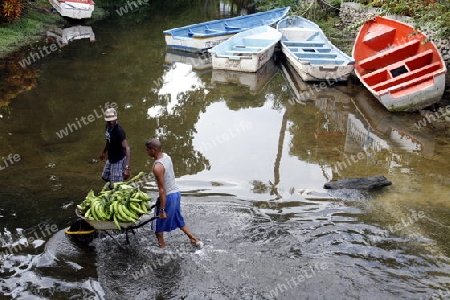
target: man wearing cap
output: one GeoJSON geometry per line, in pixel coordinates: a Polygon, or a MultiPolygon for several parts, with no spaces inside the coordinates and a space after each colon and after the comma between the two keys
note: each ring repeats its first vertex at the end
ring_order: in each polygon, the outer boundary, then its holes
{"type": "Polygon", "coordinates": [[[113,183],[123,181],[130,177],[130,148],[128,145],[125,132],[121,125],[117,121],[117,111],[113,108],[108,108],[104,113],[104,118],[106,122],[106,130],[105,134],[106,138],[106,144],[100,158],[103,161],[107,157],[106,163],[102,175],[102,179],[110,183],[110,187],[113,188],[113,183]]]}

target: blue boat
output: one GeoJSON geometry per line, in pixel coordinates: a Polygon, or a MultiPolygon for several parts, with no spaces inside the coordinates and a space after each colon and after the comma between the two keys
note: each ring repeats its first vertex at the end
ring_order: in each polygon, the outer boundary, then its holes
{"type": "Polygon", "coordinates": [[[252,14],[225,19],[208,21],[203,23],[195,24],[163,31],[168,49],[173,49],[190,52],[203,52],[225,41],[237,33],[257,27],[266,25],[273,26],[280,20],[285,17],[291,7],[285,7],[264,12],[260,12],[252,14]]]}
{"type": "Polygon", "coordinates": [[[355,63],[354,59],[343,52],[331,43],[317,24],[304,18],[297,16],[291,16],[285,18],[278,22],[277,28],[282,34],[281,45],[282,51],[288,61],[294,68],[304,81],[326,81],[334,83],[338,81],[343,81],[347,80],[349,75],[353,72],[355,63]]]}

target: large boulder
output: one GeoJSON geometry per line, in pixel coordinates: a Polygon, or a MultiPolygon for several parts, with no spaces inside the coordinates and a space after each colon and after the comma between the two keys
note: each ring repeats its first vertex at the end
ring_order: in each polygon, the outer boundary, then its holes
{"type": "Polygon", "coordinates": [[[328,182],[324,184],[324,189],[354,189],[367,190],[378,189],[387,186],[392,185],[392,182],[387,179],[386,177],[382,176],[369,176],[371,177],[348,178],[340,180],[328,182]]]}

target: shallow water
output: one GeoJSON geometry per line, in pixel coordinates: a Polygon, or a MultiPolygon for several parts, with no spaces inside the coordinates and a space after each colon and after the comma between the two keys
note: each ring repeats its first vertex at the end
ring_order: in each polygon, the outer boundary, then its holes
{"type": "MultiPolygon", "coordinates": [[[[146,21],[136,22],[131,19],[108,20],[91,26],[97,42],[90,42],[87,38],[74,41],[20,71],[29,78],[14,86],[11,63],[29,55],[27,50],[11,58],[1,86],[8,87],[9,95],[17,93],[0,112],[2,152],[0,190],[1,268],[1,292],[6,299],[395,299],[443,299],[450,297],[448,221],[450,188],[449,163],[450,140],[446,132],[414,126],[424,117],[418,114],[389,114],[358,83],[332,84],[323,89],[302,83],[282,60],[272,61],[256,74],[211,71],[209,56],[189,56],[166,52],[161,30],[176,26],[163,15],[151,15],[146,21]],[[150,171],[151,160],[146,156],[144,142],[157,135],[173,159],[183,197],[183,212],[188,225],[204,243],[203,249],[193,248],[179,230],[167,235],[168,249],[160,250],[148,225],[137,230],[127,246],[124,234],[102,232],[88,245],[80,245],[65,235],[64,230],[75,218],[74,209],[90,189],[98,192],[103,186],[100,176],[103,165],[97,161],[103,147],[103,121],[99,115],[108,102],[117,102],[120,123],[124,126],[132,152],[132,172],[150,171]],[[331,192],[322,189],[325,182],[342,178],[384,174],[394,184],[379,191],[369,193],[344,190],[331,192]],[[8,160],[8,154],[21,158],[8,160]]],[[[153,199],[156,195],[153,181],[144,186],[153,199]]],[[[198,22],[201,17],[192,15],[186,24],[198,22]]]]}

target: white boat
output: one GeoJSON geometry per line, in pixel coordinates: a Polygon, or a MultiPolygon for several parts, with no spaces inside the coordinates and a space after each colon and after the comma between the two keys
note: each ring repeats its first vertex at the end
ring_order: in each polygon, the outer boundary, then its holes
{"type": "Polygon", "coordinates": [[[223,70],[217,69],[213,69],[212,72],[211,82],[213,86],[221,84],[238,85],[248,87],[250,94],[254,95],[260,92],[275,75],[279,69],[277,65],[275,64],[274,59],[271,59],[265,64],[256,72],[248,73],[250,72],[243,72],[223,70]]]}
{"type": "Polygon", "coordinates": [[[335,46],[328,40],[323,32],[318,25],[308,20],[298,16],[290,16],[278,22],[277,28],[282,34],[281,45],[282,51],[286,58],[296,70],[304,81],[322,81],[326,80],[343,81],[347,80],[349,75],[353,72],[355,63],[353,59],[335,46]]]}
{"type": "Polygon", "coordinates": [[[92,14],[95,5],[94,1],[90,0],[67,0],[69,1],[61,0],[49,0],[50,3],[59,14],[64,17],[68,17],[74,19],[78,19],[91,18],[92,14]]]}
{"type": "Polygon", "coordinates": [[[278,43],[282,35],[278,30],[266,25],[247,30],[239,33],[235,35],[228,40],[208,50],[212,58],[212,65],[213,69],[217,69],[247,72],[255,72],[271,59],[274,53],[276,44],[278,43]]]}
{"type": "Polygon", "coordinates": [[[225,41],[235,34],[255,27],[266,25],[274,25],[280,20],[285,17],[291,7],[285,7],[262,12],[225,19],[210,21],[167,30],[163,31],[168,49],[173,49],[191,52],[202,52],[219,44],[225,41]]]}

